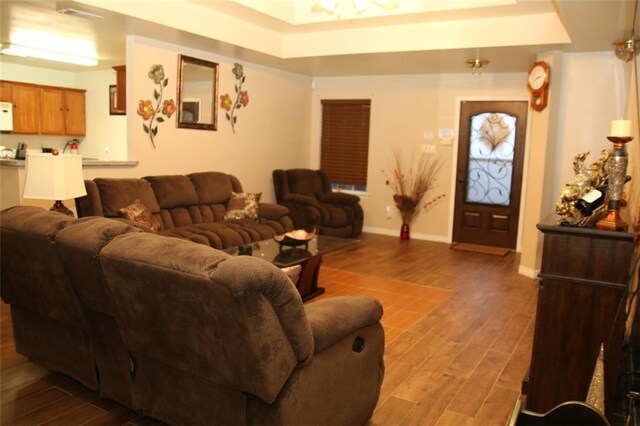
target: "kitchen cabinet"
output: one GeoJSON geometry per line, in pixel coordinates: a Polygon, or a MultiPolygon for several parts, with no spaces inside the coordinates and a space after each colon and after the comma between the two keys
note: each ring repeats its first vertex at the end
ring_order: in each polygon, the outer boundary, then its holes
{"type": "Polygon", "coordinates": [[[11,83],[10,94],[11,92],[11,101],[13,108],[13,129],[12,133],[19,134],[39,134],[39,117],[40,91],[38,85],[26,84],[19,84],[11,83]]]}
{"type": "Polygon", "coordinates": [[[617,232],[555,225],[555,215],[537,225],[544,237],[543,251],[532,356],[528,379],[522,384],[526,395],[526,409],[543,413],[566,401],[585,401],[592,378],[601,345],[604,350],[604,388],[606,415],[611,422],[618,395],[618,378],[627,308],[631,279],[638,262],[637,237],[633,232],[617,232]]]}
{"type": "Polygon", "coordinates": [[[114,66],[113,68],[116,72],[116,109],[126,111],[126,65],[122,65],[120,66],[114,66]]]}
{"type": "Polygon", "coordinates": [[[85,90],[6,81],[0,81],[0,96],[7,99],[2,100],[13,104],[13,134],[86,136],[86,107],[85,90]]]}
{"type": "Polygon", "coordinates": [[[40,115],[41,119],[40,134],[55,135],[84,136],[86,132],[85,101],[85,92],[82,90],[78,90],[49,87],[41,87],[40,115]]]}
{"type": "Polygon", "coordinates": [[[10,84],[6,82],[0,81],[0,102],[11,102],[11,88],[10,84]]]}

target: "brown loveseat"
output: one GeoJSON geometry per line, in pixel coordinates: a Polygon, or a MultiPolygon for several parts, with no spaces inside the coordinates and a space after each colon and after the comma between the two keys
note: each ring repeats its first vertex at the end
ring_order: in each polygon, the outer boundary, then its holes
{"type": "Polygon", "coordinates": [[[359,202],[359,197],[351,194],[332,191],[331,185],[326,173],[321,170],[299,169],[290,169],[286,170],[274,170],[272,175],[273,179],[277,203],[289,208],[291,217],[296,228],[310,230],[315,227],[321,234],[338,237],[348,238],[360,236],[363,225],[363,210],[359,202]]]}
{"type": "Polygon", "coordinates": [[[383,375],[384,334],[380,322],[382,307],[377,300],[367,297],[336,297],[304,305],[292,282],[277,267],[256,257],[233,257],[205,245],[146,232],[125,223],[98,217],[75,219],[34,207],[20,206],[0,212],[2,300],[11,305],[17,352],[93,386],[84,369],[70,368],[73,364],[95,366],[94,376],[102,396],[116,399],[138,412],[174,424],[304,424],[345,425],[364,424],[370,418],[378,398],[383,375]],[[58,312],[72,312],[66,319],[58,312]],[[60,358],[66,358],[65,365],[59,365],[60,358]],[[26,269],[11,265],[30,265],[26,269]],[[66,297],[51,297],[62,292],[66,297]]]}
{"type": "Polygon", "coordinates": [[[153,223],[158,225],[158,232],[163,235],[178,237],[220,249],[238,246],[262,240],[293,230],[293,223],[285,207],[270,203],[258,203],[257,218],[225,218],[232,193],[244,193],[241,184],[235,176],[218,172],[203,172],[183,175],[148,176],[140,179],[132,178],[100,178],[85,181],[87,195],[76,200],[76,206],[79,217],[92,216],[102,216],[110,218],[122,218],[121,210],[138,200],[150,211],[153,223]]]}

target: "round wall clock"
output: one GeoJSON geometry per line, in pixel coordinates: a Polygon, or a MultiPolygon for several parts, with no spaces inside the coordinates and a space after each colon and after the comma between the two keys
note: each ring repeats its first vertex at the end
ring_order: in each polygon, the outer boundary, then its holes
{"type": "Polygon", "coordinates": [[[531,108],[537,111],[542,111],[547,106],[548,98],[548,90],[550,78],[550,67],[545,61],[538,61],[533,63],[529,69],[527,85],[531,95],[531,108]]]}

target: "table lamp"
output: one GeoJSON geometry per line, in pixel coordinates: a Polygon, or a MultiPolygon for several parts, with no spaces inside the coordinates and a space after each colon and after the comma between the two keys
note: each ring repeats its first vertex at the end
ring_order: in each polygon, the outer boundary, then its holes
{"type": "Polygon", "coordinates": [[[50,153],[28,153],[26,160],[26,180],[23,194],[23,198],[48,200],[54,200],[55,204],[50,210],[73,216],[73,212],[64,205],[61,201],[86,195],[82,170],[82,157],[78,155],[54,155],[50,153]]]}

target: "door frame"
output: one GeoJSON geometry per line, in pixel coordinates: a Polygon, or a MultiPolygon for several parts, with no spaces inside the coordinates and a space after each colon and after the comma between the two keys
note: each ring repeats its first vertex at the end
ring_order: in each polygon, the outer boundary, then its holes
{"type": "MultiPolygon", "coordinates": [[[[460,143],[458,130],[460,126],[461,106],[463,101],[486,102],[498,102],[502,101],[506,102],[523,101],[529,102],[529,96],[502,96],[498,97],[494,96],[487,97],[467,96],[456,97],[455,114],[454,146],[451,151],[452,164],[450,180],[450,188],[449,207],[450,211],[448,227],[448,239],[449,243],[453,243],[453,232],[455,212],[455,194],[457,182],[458,155],[460,143]]],[[[530,150],[530,142],[531,124],[535,112],[529,109],[525,133],[525,149],[523,163],[523,170],[521,188],[520,210],[518,220],[518,224],[517,239],[515,251],[521,253],[522,245],[522,237],[524,226],[523,216],[525,211],[526,188],[528,181],[528,177],[530,150]]]]}

